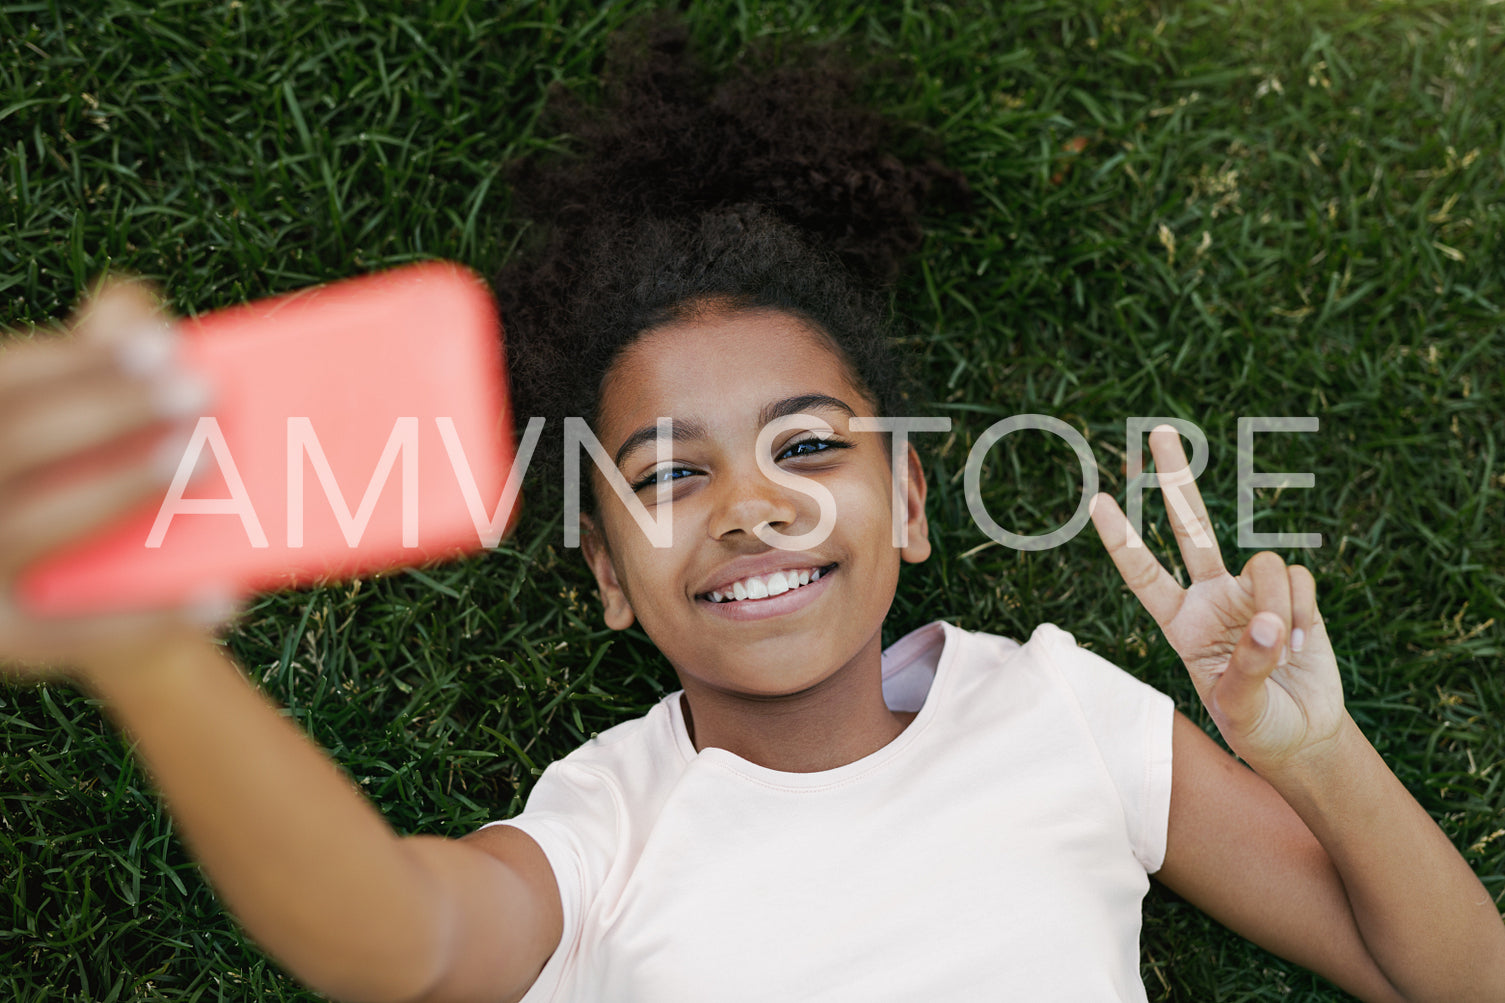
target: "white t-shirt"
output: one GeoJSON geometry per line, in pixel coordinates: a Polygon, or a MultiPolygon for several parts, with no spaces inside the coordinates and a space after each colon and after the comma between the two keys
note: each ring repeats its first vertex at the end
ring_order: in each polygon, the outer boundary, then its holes
{"type": "Polygon", "coordinates": [[[1171,784],[1171,699],[1082,648],[1056,626],[1040,626],[1026,644],[935,622],[904,637],[883,655],[884,697],[892,710],[919,712],[900,736],[865,758],[829,771],[799,774],[769,770],[718,747],[696,752],[685,727],[677,691],[643,717],[612,728],[546,769],[518,817],[507,821],[536,839],[551,864],[562,898],[564,936],[525,1000],[630,1003],[783,1003],[787,1001],[1146,1000],[1138,957],[1142,898],[1164,855],[1171,784]]]}

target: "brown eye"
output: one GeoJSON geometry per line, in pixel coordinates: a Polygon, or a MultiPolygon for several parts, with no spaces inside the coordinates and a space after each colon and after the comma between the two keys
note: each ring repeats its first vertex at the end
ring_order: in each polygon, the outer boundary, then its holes
{"type": "Polygon", "coordinates": [[[637,482],[631,485],[631,491],[636,492],[648,487],[656,485],[663,481],[679,480],[683,476],[693,475],[696,471],[682,467],[669,467],[656,469],[637,482]]]}
{"type": "Polygon", "coordinates": [[[789,443],[775,458],[779,460],[790,458],[811,456],[831,450],[850,448],[851,444],[837,440],[812,437],[789,443]]]}

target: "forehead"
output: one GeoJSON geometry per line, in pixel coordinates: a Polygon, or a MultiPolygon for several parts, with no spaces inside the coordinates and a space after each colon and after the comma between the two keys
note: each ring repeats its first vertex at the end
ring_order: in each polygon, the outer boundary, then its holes
{"type": "Polygon", "coordinates": [[[667,325],[648,332],[623,351],[603,382],[598,431],[605,443],[661,416],[703,416],[761,407],[769,401],[802,393],[821,392],[845,401],[860,413],[869,411],[865,394],[855,385],[849,367],[828,336],[801,319],[778,311],[762,310],[713,314],[667,325]]]}

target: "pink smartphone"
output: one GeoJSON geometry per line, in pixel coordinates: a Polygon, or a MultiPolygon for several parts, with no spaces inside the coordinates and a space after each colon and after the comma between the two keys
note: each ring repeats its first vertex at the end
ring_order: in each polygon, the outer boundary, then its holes
{"type": "Polygon", "coordinates": [[[205,379],[215,392],[209,412],[199,417],[171,487],[138,512],[29,566],[18,584],[18,601],[34,614],[65,615],[153,608],[218,598],[240,600],[256,592],[303,586],[495,547],[511,517],[514,499],[502,497],[513,453],[500,324],[485,282],[460,266],[435,261],[289,294],[180,321],[180,364],[205,379]]]}

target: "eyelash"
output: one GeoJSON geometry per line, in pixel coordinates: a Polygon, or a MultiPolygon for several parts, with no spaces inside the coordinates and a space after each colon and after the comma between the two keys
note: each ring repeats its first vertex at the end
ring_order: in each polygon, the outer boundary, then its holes
{"type": "Polygon", "coordinates": [[[787,456],[810,456],[833,449],[843,449],[850,448],[853,444],[835,439],[824,439],[813,437],[798,440],[787,444],[776,459],[781,459],[787,456]],[[802,453],[792,453],[792,451],[806,445],[812,445],[820,447],[810,452],[802,453]]]}
{"type": "MultiPolygon", "coordinates": [[[[851,448],[854,444],[834,439],[821,439],[814,436],[789,443],[780,452],[774,460],[814,456],[826,451],[851,448]],[[793,451],[805,446],[819,447],[811,451],[797,453],[793,451]]],[[[631,491],[636,492],[659,483],[662,474],[667,473],[671,481],[683,478],[679,474],[688,475],[698,472],[690,468],[682,467],[671,467],[653,471],[631,486],[631,491]]]]}
{"type": "MultiPolygon", "coordinates": [[[[637,482],[631,485],[631,491],[638,492],[645,488],[656,485],[660,482],[660,474],[665,473],[672,475],[679,473],[690,474],[696,472],[688,468],[680,467],[672,467],[653,471],[637,482]]],[[[677,480],[682,478],[670,476],[668,480],[677,480]]]]}

